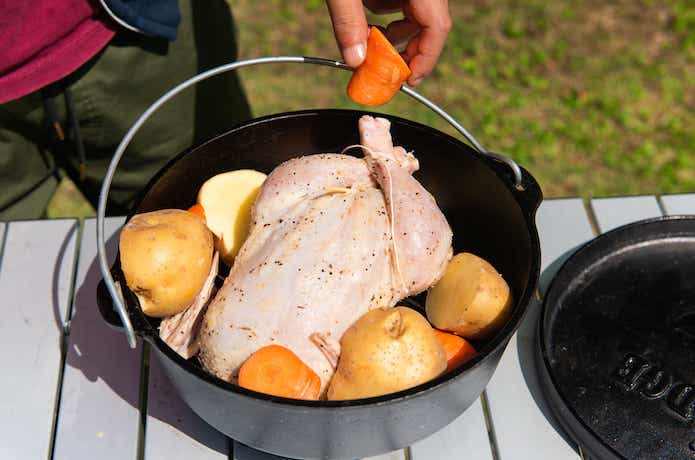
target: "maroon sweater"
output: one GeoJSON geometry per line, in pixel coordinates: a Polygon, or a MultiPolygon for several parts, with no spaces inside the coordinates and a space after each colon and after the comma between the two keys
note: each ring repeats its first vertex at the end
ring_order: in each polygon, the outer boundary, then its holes
{"type": "Polygon", "coordinates": [[[105,14],[88,0],[0,0],[0,103],[19,98],[68,75],[95,55],[108,43],[115,33],[115,28],[105,14]]]}

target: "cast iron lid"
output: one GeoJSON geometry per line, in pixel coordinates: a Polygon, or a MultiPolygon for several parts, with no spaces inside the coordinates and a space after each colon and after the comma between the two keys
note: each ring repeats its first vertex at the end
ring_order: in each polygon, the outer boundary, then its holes
{"type": "Polygon", "coordinates": [[[586,244],[565,263],[556,276],[546,294],[539,326],[540,378],[552,409],[563,427],[591,459],[695,459],[695,217],[676,216],[642,221],[613,230],[586,244]]]}

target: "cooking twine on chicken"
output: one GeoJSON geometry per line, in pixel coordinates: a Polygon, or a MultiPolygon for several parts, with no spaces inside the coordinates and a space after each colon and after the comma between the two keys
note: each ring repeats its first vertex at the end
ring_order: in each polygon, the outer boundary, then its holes
{"type": "MultiPolygon", "coordinates": [[[[388,193],[389,211],[389,221],[391,236],[391,247],[397,274],[404,293],[408,291],[407,285],[404,279],[400,266],[396,244],[396,236],[394,220],[393,216],[395,215],[393,195],[393,187],[389,187],[388,193]]],[[[355,148],[361,148],[366,151],[375,159],[382,159],[386,161],[391,159],[390,155],[383,152],[376,151],[362,144],[352,144],[342,149],[340,154],[344,154],[349,150],[355,148]]],[[[389,183],[393,182],[389,168],[382,168],[385,170],[388,177],[389,183]]]]}

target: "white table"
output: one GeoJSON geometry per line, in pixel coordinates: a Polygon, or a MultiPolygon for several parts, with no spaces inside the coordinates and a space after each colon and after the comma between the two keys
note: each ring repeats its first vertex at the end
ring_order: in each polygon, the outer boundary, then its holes
{"type": "MultiPolygon", "coordinates": [[[[109,328],[99,315],[95,302],[95,288],[101,277],[96,263],[95,220],[87,220],[81,233],[76,220],[61,220],[0,223],[0,296],[3,312],[0,322],[0,362],[4,363],[0,385],[0,459],[52,458],[57,459],[213,459],[258,460],[278,458],[254,451],[225,437],[202,421],[178,398],[146,345],[130,351],[122,334],[109,328]]],[[[664,214],[695,214],[695,194],[594,199],[588,204],[579,199],[546,200],[540,208],[537,220],[543,251],[541,289],[523,325],[511,341],[484,395],[468,411],[446,428],[407,449],[378,457],[383,460],[468,459],[578,459],[576,449],[554,426],[533,374],[533,337],[540,298],[554,272],[572,250],[595,235],[628,222],[664,214]]],[[[110,218],[106,224],[113,255],[121,218],[110,218]]]]}

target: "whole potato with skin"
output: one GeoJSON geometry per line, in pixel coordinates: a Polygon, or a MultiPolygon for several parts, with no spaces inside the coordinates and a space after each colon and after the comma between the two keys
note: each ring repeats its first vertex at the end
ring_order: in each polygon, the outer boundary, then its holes
{"type": "Polygon", "coordinates": [[[329,400],[357,399],[382,395],[410,388],[439,376],[448,367],[444,350],[427,320],[417,312],[404,306],[385,309],[375,309],[362,316],[346,331],[341,339],[341,352],[337,368],[328,389],[327,396],[329,400]]]}
{"type": "Polygon", "coordinates": [[[210,270],[213,256],[213,237],[203,221],[195,215],[186,211],[174,209],[167,209],[136,215],[121,229],[119,245],[121,266],[128,286],[136,295],[145,314],[154,317],[164,317],[176,314],[184,310],[193,300],[201,289],[210,270]]]}
{"type": "Polygon", "coordinates": [[[434,327],[452,332],[467,338],[479,339],[488,337],[502,326],[510,315],[512,304],[512,296],[508,285],[499,273],[486,260],[469,253],[461,253],[454,256],[449,263],[442,278],[428,291],[426,302],[427,317],[434,327]]]}

